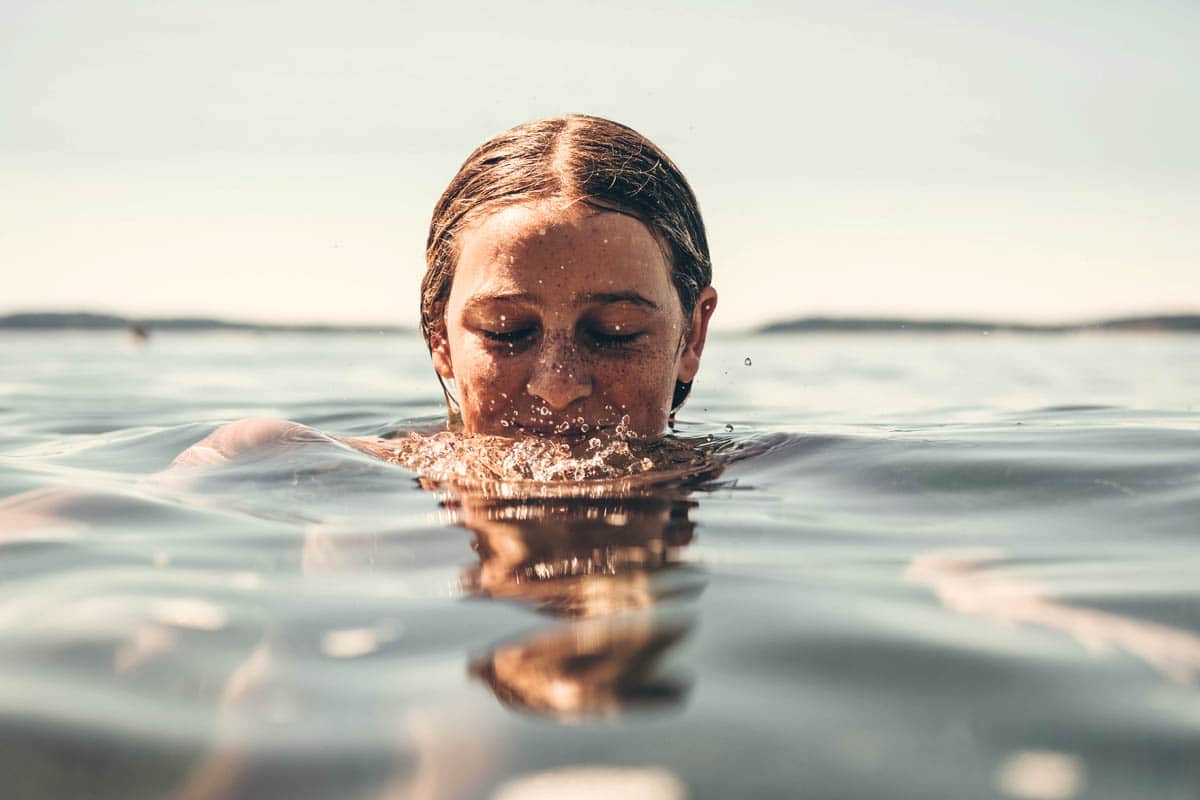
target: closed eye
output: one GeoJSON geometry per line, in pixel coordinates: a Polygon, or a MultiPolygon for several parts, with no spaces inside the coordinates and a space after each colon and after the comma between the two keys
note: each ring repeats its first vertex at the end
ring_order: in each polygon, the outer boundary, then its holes
{"type": "Polygon", "coordinates": [[[616,349],[629,345],[642,336],[641,332],[617,334],[599,330],[590,330],[586,335],[593,347],[600,349],[616,349]]]}
{"type": "Polygon", "coordinates": [[[513,343],[521,341],[535,333],[535,328],[530,327],[513,330],[494,331],[487,329],[479,329],[480,334],[492,341],[504,343],[513,343]]]}

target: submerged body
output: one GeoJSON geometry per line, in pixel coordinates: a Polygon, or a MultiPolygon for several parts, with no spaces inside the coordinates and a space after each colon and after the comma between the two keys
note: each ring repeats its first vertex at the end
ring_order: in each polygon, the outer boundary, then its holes
{"type": "Polygon", "coordinates": [[[721,468],[713,457],[718,445],[711,436],[698,440],[674,437],[641,438],[627,426],[627,420],[620,420],[611,428],[595,430],[585,438],[528,435],[502,436],[456,432],[401,432],[386,437],[336,436],[296,423],[270,419],[248,419],[222,426],[177,457],[168,473],[227,465],[239,461],[271,457],[292,448],[314,445],[333,445],[347,447],[407,469],[431,481],[453,481],[566,482],[560,487],[562,494],[603,491],[620,492],[616,481],[640,478],[637,483],[648,484],[704,475],[721,468]],[[610,481],[577,488],[571,483],[610,481]]]}

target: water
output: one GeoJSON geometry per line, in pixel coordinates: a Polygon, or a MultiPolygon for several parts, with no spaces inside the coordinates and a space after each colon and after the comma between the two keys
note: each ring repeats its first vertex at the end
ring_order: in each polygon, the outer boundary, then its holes
{"type": "Polygon", "coordinates": [[[0,496],[10,496],[0,530],[0,767],[6,798],[415,797],[1197,798],[1200,794],[1200,336],[724,336],[713,340],[678,434],[720,451],[723,467],[691,481],[582,498],[503,498],[425,486],[407,471],[331,445],[300,447],[209,473],[157,478],[177,454],[224,422],[250,416],[282,417],[341,434],[370,436],[410,425],[429,429],[441,412],[431,368],[416,336],[159,335],[140,350],[115,333],[5,335],[0,343],[0,496]]]}

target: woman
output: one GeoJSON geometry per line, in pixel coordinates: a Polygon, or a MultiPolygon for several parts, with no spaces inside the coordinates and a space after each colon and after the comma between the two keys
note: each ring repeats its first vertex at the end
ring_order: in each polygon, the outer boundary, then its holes
{"type": "MultiPolygon", "coordinates": [[[[482,144],[463,164],[435,207],[427,243],[427,269],[421,289],[421,328],[446,395],[452,430],[510,438],[543,437],[579,441],[608,433],[622,439],[657,437],[686,399],[697,373],[717,295],[711,284],[711,261],[697,201],[681,172],[652,142],[626,126],[592,116],[566,115],[520,125],[482,144]]],[[[245,420],[223,427],[180,456],[176,464],[210,464],[290,441],[310,441],[323,435],[297,424],[268,420],[245,420]]],[[[393,458],[399,450],[379,439],[344,438],[344,443],[383,457],[393,458]]]]}

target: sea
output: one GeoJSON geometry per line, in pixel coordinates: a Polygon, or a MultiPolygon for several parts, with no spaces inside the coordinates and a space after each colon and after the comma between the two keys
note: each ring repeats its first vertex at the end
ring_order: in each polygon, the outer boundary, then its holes
{"type": "Polygon", "coordinates": [[[325,441],[292,446],[208,470],[171,470],[175,457],[223,424],[252,416],[295,421],[335,435],[400,437],[437,431],[446,408],[417,334],[160,332],[139,344],[122,331],[0,332],[0,795],[6,798],[566,798],[1182,800],[1200,799],[1200,336],[1192,334],[845,333],[715,334],[672,437],[704,456],[694,473],[566,493],[512,483],[482,489],[457,486],[325,441]]]}

